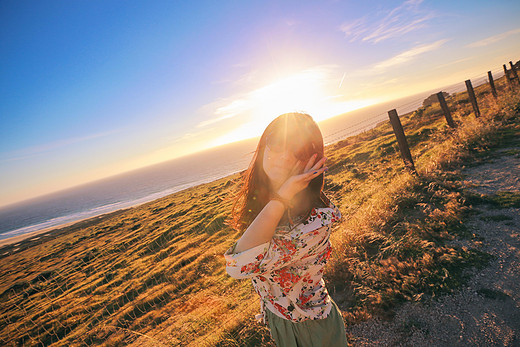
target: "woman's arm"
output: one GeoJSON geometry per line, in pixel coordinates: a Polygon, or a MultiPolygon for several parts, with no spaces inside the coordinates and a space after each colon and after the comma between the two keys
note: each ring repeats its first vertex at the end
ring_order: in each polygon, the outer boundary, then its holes
{"type": "Polygon", "coordinates": [[[330,225],[340,219],[341,215],[339,211],[335,206],[325,208],[320,208],[314,211],[310,216],[306,224],[301,224],[297,232],[301,235],[295,238],[289,237],[282,237],[274,239],[239,253],[235,252],[234,247],[230,248],[224,255],[226,262],[226,270],[229,275],[237,279],[243,279],[261,275],[286,267],[295,262],[299,262],[306,258],[306,262],[313,262],[327,256],[329,249],[329,245],[330,225]]]}
{"type": "MultiPolygon", "coordinates": [[[[283,216],[285,209],[285,205],[280,201],[271,199],[256,217],[246,230],[242,236],[238,241],[235,248],[236,253],[241,252],[270,241],[272,238],[280,221],[283,216]]],[[[314,164],[315,155],[309,161],[301,174],[291,176],[278,190],[278,195],[284,199],[290,201],[299,192],[306,188],[311,180],[323,173],[327,168],[323,166],[327,158],[323,158],[314,164]]],[[[295,166],[299,167],[299,163],[295,166]]]]}
{"type": "Polygon", "coordinates": [[[238,241],[235,248],[235,252],[238,253],[270,241],[271,240],[280,221],[283,216],[285,210],[285,206],[281,201],[275,200],[271,200],[261,211],[246,230],[242,236],[238,241]]]}

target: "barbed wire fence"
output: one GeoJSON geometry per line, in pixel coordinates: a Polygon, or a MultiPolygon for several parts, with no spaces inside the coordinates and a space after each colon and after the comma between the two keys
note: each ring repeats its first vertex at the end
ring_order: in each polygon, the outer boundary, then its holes
{"type": "MultiPolygon", "coordinates": [[[[222,255],[238,235],[231,231],[216,208],[224,203],[224,210],[230,206],[228,183],[212,185],[214,191],[201,191],[197,196],[197,206],[215,207],[215,211],[202,208],[199,215],[193,213],[198,209],[178,211],[169,199],[160,199],[148,205],[148,214],[140,210],[122,220],[113,219],[90,226],[81,234],[73,233],[57,238],[58,242],[42,237],[38,246],[18,251],[15,246],[0,256],[0,277],[2,281],[0,293],[0,344],[7,346],[85,346],[100,345],[115,346],[132,344],[142,346],[236,346],[259,344],[275,346],[270,342],[267,329],[254,321],[253,316],[259,309],[258,299],[249,281],[236,281],[225,275],[222,255]],[[179,222],[179,218],[187,216],[196,220],[179,222]]],[[[386,112],[366,117],[362,120],[326,135],[323,141],[330,145],[389,121],[386,112]]],[[[421,106],[424,98],[419,98],[395,107],[398,111],[415,109],[421,106]]],[[[465,92],[465,83],[459,83],[442,90],[452,95],[465,92]]],[[[477,75],[470,78],[476,87],[488,83],[487,76],[477,75]]],[[[336,191],[333,181],[328,182],[327,190],[336,191]]],[[[491,72],[498,80],[502,71],[498,69],[491,72]]],[[[507,88],[503,79],[499,88],[507,88]]]]}

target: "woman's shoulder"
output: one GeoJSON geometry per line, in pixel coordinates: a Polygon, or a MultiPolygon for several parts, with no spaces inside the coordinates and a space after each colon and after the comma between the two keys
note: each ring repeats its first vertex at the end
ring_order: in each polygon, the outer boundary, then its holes
{"type": "Polygon", "coordinates": [[[313,230],[340,220],[341,216],[340,210],[338,208],[328,197],[327,200],[322,200],[312,208],[309,212],[304,215],[296,216],[293,219],[293,225],[287,221],[278,225],[275,235],[279,237],[290,237],[293,233],[299,234],[306,231],[313,230]]]}

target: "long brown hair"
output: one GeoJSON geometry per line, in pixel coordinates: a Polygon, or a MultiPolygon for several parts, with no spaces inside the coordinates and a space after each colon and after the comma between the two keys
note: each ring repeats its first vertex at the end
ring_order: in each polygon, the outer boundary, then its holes
{"type": "MultiPolygon", "coordinates": [[[[242,175],[241,185],[233,206],[232,213],[228,223],[236,230],[244,230],[256,217],[269,201],[271,197],[270,182],[263,168],[263,159],[266,142],[273,137],[283,140],[286,148],[291,149],[297,158],[305,165],[312,155],[317,154],[316,162],[324,157],[324,147],[322,134],[318,126],[309,114],[301,113],[286,113],[273,120],[264,131],[260,139],[249,167],[242,175]]],[[[328,205],[328,200],[323,193],[324,178],[322,173],[310,182],[307,188],[297,195],[304,194],[305,198],[310,199],[312,207],[320,205],[328,205]]]]}

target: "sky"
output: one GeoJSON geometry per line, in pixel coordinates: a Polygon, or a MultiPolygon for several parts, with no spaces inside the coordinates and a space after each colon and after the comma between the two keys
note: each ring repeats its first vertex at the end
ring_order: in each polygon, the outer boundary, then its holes
{"type": "Polygon", "coordinates": [[[520,59],[520,2],[516,0],[500,1],[388,0],[348,1],[230,1],[2,0],[0,4],[0,206],[5,205],[231,142],[260,135],[267,124],[279,114],[292,111],[306,111],[319,121],[354,109],[459,82],[520,59]]]}

